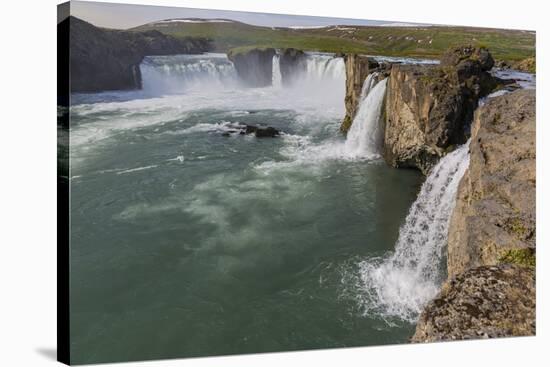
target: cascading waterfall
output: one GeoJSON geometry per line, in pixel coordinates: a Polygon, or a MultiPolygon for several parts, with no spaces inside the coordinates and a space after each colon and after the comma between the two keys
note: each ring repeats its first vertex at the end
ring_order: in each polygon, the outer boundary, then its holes
{"type": "Polygon", "coordinates": [[[304,82],[315,82],[331,80],[340,83],[340,82],[345,83],[345,66],[343,58],[326,55],[309,54],[306,59],[306,70],[302,78],[304,82]]]}
{"type": "Polygon", "coordinates": [[[416,321],[424,305],[436,295],[445,276],[445,254],[450,218],[455,205],[458,185],[469,164],[469,142],[442,158],[433,169],[423,185],[417,198],[410,209],[405,221],[400,230],[394,253],[387,257],[367,260],[360,263],[360,276],[359,285],[361,300],[365,313],[378,313],[386,320],[398,319],[412,322],[416,321]]]}
{"type": "Polygon", "coordinates": [[[370,159],[379,157],[382,141],[381,115],[386,88],[387,79],[385,79],[379,82],[372,88],[374,77],[371,73],[364,83],[363,90],[366,95],[361,101],[357,114],[348,133],[344,148],[346,156],[352,158],[366,158],[370,159]]]}
{"type": "Polygon", "coordinates": [[[272,86],[276,88],[280,88],[282,85],[282,78],[280,66],[280,57],[279,55],[275,55],[273,56],[272,67],[273,72],[272,79],[272,86]]]}
{"type": "Polygon", "coordinates": [[[378,72],[369,73],[363,84],[360,96],[360,100],[363,101],[370,92],[376,83],[379,74],[378,72]]]}
{"type": "Polygon", "coordinates": [[[198,88],[202,89],[213,88],[217,89],[235,85],[237,81],[236,71],[232,63],[227,58],[225,54],[207,54],[203,55],[182,55],[160,56],[146,56],[140,66],[142,77],[143,90],[147,93],[154,94],[173,93],[177,93],[198,88]]]}

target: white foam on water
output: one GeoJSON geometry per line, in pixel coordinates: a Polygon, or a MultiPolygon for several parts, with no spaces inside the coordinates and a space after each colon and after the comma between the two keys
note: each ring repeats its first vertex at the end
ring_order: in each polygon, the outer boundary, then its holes
{"type": "Polygon", "coordinates": [[[166,160],[169,161],[176,161],[182,163],[186,160],[185,159],[183,155],[178,155],[177,157],[166,160]]]}
{"type": "Polygon", "coordinates": [[[241,125],[235,122],[223,121],[219,123],[198,123],[190,127],[184,129],[172,131],[166,131],[165,134],[174,135],[186,135],[195,133],[212,132],[229,132],[234,131],[241,125]]]}
{"type": "Polygon", "coordinates": [[[469,142],[442,158],[426,179],[416,200],[411,207],[404,223],[401,227],[394,252],[383,257],[366,259],[359,263],[358,283],[356,289],[359,302],[365,315],[377,315],[390,323],[395,319],[412,323],[416,321],[425,304],[436,295],[445,277],[445,250],[447,243],[449,221],[456,202],[456,195],[459,183],[469,164],[469,142]]]}
{"type": "Polygon", "coordinates": [[[130,173],[140,171],[146,170],[158,167],[158,165],[148,165],[150,166],[145,166],[128,169],[117,172],[117,175],[130,173]]]}

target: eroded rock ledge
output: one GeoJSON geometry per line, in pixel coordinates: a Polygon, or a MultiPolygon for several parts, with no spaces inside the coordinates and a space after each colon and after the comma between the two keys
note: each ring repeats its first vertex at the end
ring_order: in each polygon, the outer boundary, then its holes
{"type": "Polygon", "coordinates": [[[484,266],[468,270],[445,284],[438,297],[427,305],[420,318],[412,342],[432,342],[446,340],[454,340],[535,335],[535,274],[534,269],[510,264],[498,266],[484,266]]]}
{"type": "Polygon", "coordinates": [[[488,73],[494,62],[489,52],[485,49],[467,46],[451,49],[442,57],[440,65],[392,65],[387,89],[384,146],[384,157],[388,164],[394,167],[419,168],[425,175],[449,149],[453,149],[456,145],[465,143],[469,134],[469,127],[479,99],[492,91],[497,85],[498,81],[488,73]]]}

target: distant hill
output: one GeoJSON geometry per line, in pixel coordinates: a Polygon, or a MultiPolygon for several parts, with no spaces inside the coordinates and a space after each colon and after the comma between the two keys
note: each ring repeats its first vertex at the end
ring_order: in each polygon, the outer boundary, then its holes
{"type": "Polygon", "coordinates": [[[209,19],[188,18],[184,19],[169,19],[150,23],[134,28],[133,31],[155,30],[177,37],[192,36],[209,38],[213,43],[215,50],[225,52],[231,48],[243,46],[266,46],[280,48],[293,47],[305,50],[332,52],[353,52],[392,56],[439,57],[448,47],[469,44],[488,47],[496,59],[511,61],[521,60],[535,55],[535,33],[528,31],[462,27],[401,25],[389,26],[332,26],[316,28],[302,28],[260,27],[226,19],[209,19]]]}
{"type": "Polygon", "coordinates": [[[144,57],[148,55],[191,54],[201,53],[212,49],[208,39],[197,37],[174,37],[152,29],[144,32],[132,32],[99,28],[72,15],[58,24],[58,32],[64,32],[69,33],[71,86],[72,92],[90,92],[104,90],[131,89],[139,89],[141,85],[141,77],[139,65],[144,57]]]}

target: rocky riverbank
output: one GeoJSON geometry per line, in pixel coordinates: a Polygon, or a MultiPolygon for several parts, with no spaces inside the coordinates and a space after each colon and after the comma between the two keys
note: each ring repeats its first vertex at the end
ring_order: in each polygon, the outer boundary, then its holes
{"type": "Polygon", "coordinates": [[[152,55],[195,54],[207,51],[211,48],[209,40],[201,38],[175,38],[155,30],[139,32],[103,29],[72,16],[70,16],[58,24],[58,32],[68,32],[70,45],[70,66],[71,92],[95,92],[107,90],[118,90],[137,89],[141,88],[141,77],[139,65],[145,56],[152,55]]]}

